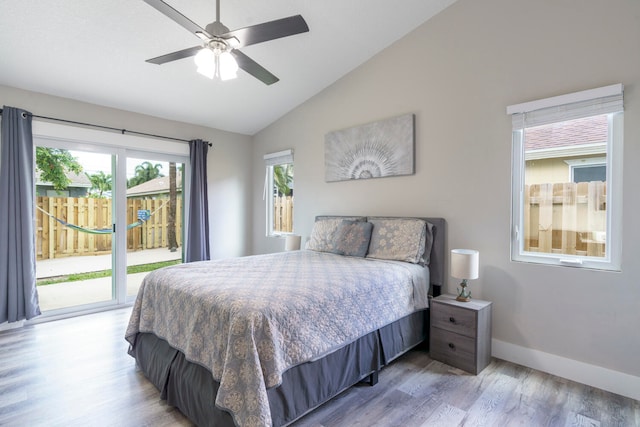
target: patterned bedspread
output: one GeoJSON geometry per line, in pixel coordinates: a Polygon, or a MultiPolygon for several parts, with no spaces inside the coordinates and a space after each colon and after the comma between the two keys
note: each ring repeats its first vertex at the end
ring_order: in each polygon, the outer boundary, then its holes
{"type": "Polygon", "coordinates": [[[281,383],[283,372],[296,365],[319,358],[366,334],[415,311],[427,307],[428,269],[410,263],[349,257],[326,253],[303,250],[256,256],[183,264],[154,271],[146,276],[137,297],[125,338],[133,345],[137,332],[151,332],[184,353],[187,359],[209,369],[220,386],[215,405],[231,412],[237,425],[243,427],[272,425],[266,390],[281,383]]]}

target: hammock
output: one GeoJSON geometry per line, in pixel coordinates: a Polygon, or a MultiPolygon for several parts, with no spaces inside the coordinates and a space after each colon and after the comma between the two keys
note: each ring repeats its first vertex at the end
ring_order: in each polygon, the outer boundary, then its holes
{"type": "MultiPolygon", "coordinates": [[[[66,227],[77,231],[86,233],[91,234],[113,234],[113,228],[97,229],[89,229],[78,226],[67,222],[63,220],[56,217],[38,206],[35,207],[42,212],[55,220],[61,224],[66,227]]],[[[147,220],[139,220],[135,222],[127,225],[127,231],[141,225],[147,220]]],[[[168,202],[165,202],[159,207],[150,214],[149,217],[156,213],[160,209],[168,202]]]]}

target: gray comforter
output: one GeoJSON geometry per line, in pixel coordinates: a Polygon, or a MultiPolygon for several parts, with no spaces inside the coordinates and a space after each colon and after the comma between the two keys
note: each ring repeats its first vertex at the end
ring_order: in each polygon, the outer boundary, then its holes
{"type": "Polygon", "coordinates": [[[151,332],[183,352],[188,360],[208,368],[220,386],[215,404],[231,413],[238,426],[270,426],[271,418],[266,390],[281,383],[283,372],[294,366],[323,356],[351,341],[415,311],[427,307],[428,269],[410,263],[349,257],[304,250],[231,259],[184,264],[153,271],[146,276],[138,294],[126,333],[126,339],[133,345],[137,332],[151,332]]]}

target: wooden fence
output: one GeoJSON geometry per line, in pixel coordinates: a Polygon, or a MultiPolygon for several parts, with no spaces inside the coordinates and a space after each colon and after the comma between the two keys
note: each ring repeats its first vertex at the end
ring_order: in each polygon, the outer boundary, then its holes
{"type": "Polygon", "coordinates": [[[572,183],[540,184],[525,186],[524,199],[524,251],[603,257],[605,253],[606,219],[606,183],[595,181],[587,183],[572,183]]]}
{"type": "MultiPolygon", "coordinates": [[[[80,255],[91,255],[111,253],[112,233],[98,234],[84,232],[61,224],[55,218],[87,230],[111,230],[113,222],[112,217],[112,199],[85,198],[36,197],[36,255],[38,260],[80,255]]],[[[127,233],[127,249],[131,251],[167,247],[168,243],[167,231],[168,227],[169,197],[160,199],[127,199],[127,224],[135,224],[138,220],[138,210],[148,210],[151,215],[147,221],[143,221],[141,225],[131,228],[127,233]]],[[[176,237],[178,245],[181,246],[182,200],[178,196],[176,210],[176,237]]]]}
{"type": "Polygon", "coordinates": [[[293,196],[274,196],[273,206],[274,210],[273,217],[274,225],[273,229],[277,232],[293,232],[293,209],[294,203],[293,196]]]}

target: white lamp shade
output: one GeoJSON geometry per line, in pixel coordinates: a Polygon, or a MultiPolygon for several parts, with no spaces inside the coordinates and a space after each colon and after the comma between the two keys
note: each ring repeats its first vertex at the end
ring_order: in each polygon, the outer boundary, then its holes
{"type": "Polygon", "coordinates": [[[194,59],[197,66],[197,72],[213,80],[215,74],[216,66],[216,57],[213,51],[207,48],[202,48],[196,55],[194,59]]]}
{"type": "Polygon", "coordinates": [[[285,251],[299,250],[301,246],[301,236],[297,235],[288,235],[286,236],[285,245],[285,251]]]}
{"type": "Polygon", "coordinates": [[[451,252],[451,276],[460,279],[477,279],[479,275],[479,252],[475,250],[465,249],[453,249],[451,252]]]}
{"type": "Polygon", "coordinates": [[[237,77],[238,65],[234,57],[228,52],[224,52],[219,55],[219,65],[220,79],[224,81],[226,80],[233,79],[237,77]]]}

